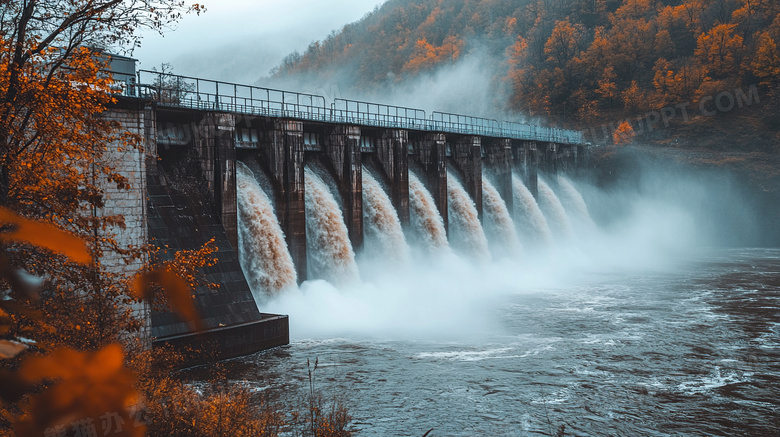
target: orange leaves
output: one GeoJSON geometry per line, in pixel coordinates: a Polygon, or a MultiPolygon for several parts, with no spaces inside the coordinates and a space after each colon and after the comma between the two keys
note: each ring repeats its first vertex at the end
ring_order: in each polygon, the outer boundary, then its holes
{"type": "Polygon", "coordinates": [[[511,67],[516,68],[521,67],[525,61],[527,57],[528,47],[528,43],[527,39],[523,38],[522,36],[518,36],[514,44],[507,49],[508,62],[511,67]]]}
{"type": "MultiPolygon", "coordinates": [[[[771,85],[776,83],[780,83],[780,51],[777,43],[772,37],[770,33],[767,31],[761,33],[758,39],[756,53],[751,65],[754,74],[762,80],[762,84],[767,85],[771,85]]],[[[780,19],[780,14],[777,18],[780,19]]]]}
{"type": "Polygon", "coordinates": [[[671,9],[671,18],[683,22],[690,31],[697,33],[701,32],[702,24],[702,16],[706,7],[705,0],[685,0],[679,5],[671,9]]]}
{"type": "Polygon", "coordinates": [[[630,123],[624,120],[618,127],[613,134],[613,143],[616,145],[625,145],[631,143],[636,135],[630,123]]]}
{"type": "Polygon", "coordinates": [[[504,28],[504,30],[505,34],[509,36],[514,35],[517,29],[517,18],[513,17],[507,17],[505,21],[504,28]]]}
{"type": "Polygon", "coordinates": [[[81,435],[97,435],[102,426],[104,435],[113,430],[112,435],[131,436],[140,436],[144,434],[145,428],[137,423],[137,405],[139,397],[133,386],[135,378],[132,372],[124,366],[124,352],[119,344],[112,344],[96,352],[85,353],[67,349],[58,350],[48,356],[33,356],[24,360],[18,374],[19,382],[29,387],[48,381],[57,381],[39,394],[30,397],[26,409],[27,415],[15,425],[15,432],[20,436],[32,436],[49,435],[50,430],[67,429],[82,429],[81,435]]]}
{"type": "Polygon", "coordinates": [[[736,73],[744,52],[743,38],[733,32],[738,24],[721,24],[716,26],[709,31],[698,36],[695,52],[695,56],[698,62],[706,72],[714,77],[722,77],[731,74],[736,73]]]}
{"type": "Polygon", "coordinates": [[[421,27],[425,28],[428,27],[432,26],[436,22],[437,18],[441,15],[442,11],[440,7],[436,5],[421,27]]]}
{"type": "Polygon", "coordinates": [[[190,288],[186,281],[176,274],[169,270],[157,270],[138,274],[134,279],[133,288],[134,294],[137,298],[142,299],[151,300],[154,288],[153,284],[157,284],[163,289],[169,305],[173,309],[185,320],[189,321],[199,330],[203,329],[202,323],[197,313],[192,297],[190,288]]]}
{"type": "MultiPolygon", "coordinates": [[[[0,187],[0,193],[4,206],[33,217],[71,217],[83,212],[84,205],[80,201],[80,193],[90,191],[100,197],[99,191],[89,189],[99,183],[106,168],[90,167],[91,163],[100,160],[108,145],[121,137],[116,126],[98,116],[111,99],[107,93],[109,79],[102,76],[103,61],[97,53],[82,47],[74,50],[64,59],[57,59],[64,52],[47,50],[32,57],[24,64],[3,63],[0,71],[9,71],[8,75],[0,74],[0,106],[6,108],[0,121],[0,142],[3,146],[0,159],[4,164],[0,169],[4,183],[0,187]],[[12,69],[19,71],[19,77],[12,83],[10,78],[12,69]],[[53,65],[61,65],[59,69],[50,70],[53,65]]],[[[0,43],[0,59],[14,50],[8,44],[0,43]]]]}
{"type": "Polygon", "coordinates": [[[136,298],[154,302],[157,296],[154,294],[161,288],[168,306],[175,311],[185,320],[193,324],[198,331],[204,328],[195,308],[192,296],[192,288],[201,285],[211,288],[218,288],[217,284],[205,283],[199,269],[205,266],[214,266],[218,260],[212,255],[218,250],[213,237],[199,249],[176,251],[173,261],[159,262],[156,268],[136,275],[133,282],[133,293],[136,298]]]}
{"type": "Polygon", "coordinates": [[[51,379],[61,379],[65,380],[83,378],[90,379],[99,382],[110,379],[113,374],[120,370],[123,364],[123,353],[121,347],[116,344],[112,344],[100,351],[90,354],[82,353],[67,349],[62,349],[54,352],[48,356],[34,356],[25,360],[18,375],[25,381],[32,384],[51,379]]]}
{"type": "Polygon", "coordinates": [[[193,12],[199,15],[206,12],[207,10],[205,6],[205,5],[197,3],[193,3],[188,11],[189,12],[193,12]]]}
{"type": "Polygon", "coordinates": [[[572,24],[568,19],[560,21],[557,21],[551,35],[548,39],[544,46],[544,53],[548,56],[547,61],[561,67],[565,66],[571,59],[579,53],[580,47],[580,42],[584,29],[581,24],[572,24]]]}
{"type": "Polygon", "coordinates": [[[0,224],[13,226],[12,230],[0,234],[0,241],[5,240],[29,244],[49,250],[66,256],[74,262],[85,264],[91,262],[91,256],[83,240],[52,225],[24,218],[5,208],[0,207],[0,224]]]}
{"type": "MultiPolygon", "coordinates": [[[[105,72],[107,57],[91,48],[97,42],[106,47],[133,47],[138,28],[161,28],[189,8],[180,0],[155,0],[153,13],[135,2],[112,1],[52,0],[27,3],[23,9],[18,2],[4,2],[0,40],[0,239],[0,283],[12,293],[0,292],[0,359],[11,359],[2,367],[19,365],[16,373],[0,372],[0,396],[16,405],[1,404],[0,429],[11,420],[16,420],[16,435],[143,435],[144,428],[137,425],[130,406],[138,402],[133,373],[124,366],[124,353],[115,340],[127,337],[144,322],[128,296],[128,270],[120,262],[136,263],[141,257],[140,242],[120,244],[112,231],[124,225],[120,216],[100,215],[105,188],[127,189],[131,181],[117,173],[106,155],[120,147],[131,150],[143,137],[124,132],[123,126],[104,117],[108,105],[115,100],[110,95],[112,80],[105,72]],[[114,263],[109,269],[100,264],[109,252],[114,263]],[[12,410],[24,412],[21,417],[9,417],[12,410]],[[49,355],[29,357],[25,354],[53,352],[49,355]],[[31,344],[32,351],[23,352],[25,344],[31,344]],[[76,235],[87,236],[87,243],[76,235]]],[[[195,318],[187,279],[176,278],[173,272],[150,273],[140,279],[138,288],[150,288],[152,282],[161,284],[190,320],[195,318]]],[[[188,9],[198,14],[205,9],[198,3],[188,9]]]]}
{"type": "Polygon", "coordinates": [[[624,19],[636,20],[646,18],[650,15],[655,12],[654,3],[650,0],[623,0],[621,5],[614,14],[613,21],[616,21],[624,19]]]}
{"type": "Polygon", "coordinates": [[[602,77],[598,81],[598,87],[595,91],[601,98],[608,101],[612,101],[616,100],[618,95],[616,82],[616,76],[614,69],[611,65],[605,68],[602,77]]]}
{"type": "Polygon", "coordinates": [[[427,69],[444,62],[453,61],[458,59],[465,43],[461,40],[454,36],[449,36],[443,42],[441,46],[437,47],[429,43],[426,38],[417,41],[415,51],[410,60],[404,64],[402,71],[416,72],[427,69]]]}
{"type": "Polygon", "coordinates": [[[641,89],[636,81],[632,81],[629,87],[621,93],[621,97],[624,107],[633,111],[646,109],[648,104],[647,99],[647,95],[643,89],[641,89]]]}

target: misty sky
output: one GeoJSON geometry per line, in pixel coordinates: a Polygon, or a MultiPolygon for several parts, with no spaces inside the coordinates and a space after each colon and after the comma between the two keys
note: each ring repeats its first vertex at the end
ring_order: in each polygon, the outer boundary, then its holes
{"type": "Polygon", "coordinates": [[[356,21],[385,1],[383,0],[204,0],[208,11],[200,16],[188,15],[178,24],[176,29],[161,36],[146,32],[141,46],[132,55],[139,60],[138,68],[145,69],[158,68],[164,62],[172,63],[175,73],[232,82],[252,84],[265,75],[293,50],[304,51],[311,41],[324,39],[332,30],[338,30],[346,24],[356,21]]]}

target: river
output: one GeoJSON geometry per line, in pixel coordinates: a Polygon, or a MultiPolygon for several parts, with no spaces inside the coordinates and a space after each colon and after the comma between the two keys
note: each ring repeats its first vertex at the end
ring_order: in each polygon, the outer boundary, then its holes
{"type": "MultiPolygon", "coordinates": [[[[589,436],[780,436],[780,249],[703,249],[690,252],[674,262],[629,269],[583,269],[550,283],[526,281],[519,287],[500,285],[504,290],[485,292],[479,299],[454,296],[454,300],[462,299],[467,309],[444,318],[448,333],[429,329],[426,323],[414,324],[415,317],[425,317],[425,313],[408,308],[415,316],[394,315],[399,324],[411,325],[410,329],[385,329],[369,324],[364,331],[357,325],[336,323],[338,330],[292,323],[291,345],[227,362],[230,379],[250,385],[274,402],[289,403],[309,390],[307,359],[319,361],[313,385],[327,397],[337,395],[345,402],[354,419],[352,425],[363,436],[421,435],[433,428],[432,436],[522,436],[553,435],[564,424],[566,435],[589,436]]],[[[436,305],[422,305],[437,320],[436,305]]],[[[365,286],[352,293],[372,293],[365,286]]],[[[443,305],[444,311],[452,310],[451,301],[443,305]]],[[[362,312],[360,305],[351,307],[353,312],[362,312]]],[[[320,310],[328,313],[328,305],[319,305],[320,310]]]]}

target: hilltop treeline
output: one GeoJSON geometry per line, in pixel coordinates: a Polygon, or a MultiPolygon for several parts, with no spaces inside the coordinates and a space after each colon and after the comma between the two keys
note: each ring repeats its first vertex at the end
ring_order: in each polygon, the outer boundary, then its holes
{"type": "Polygon", "coordinates": [[[574,126],[599,121],[606,114],[636,114],[642,111],[692,101],[724,91],[757,85],[770,91],[780,86],[780,3],[775,0],[396,0],[391,0],[358,22],[346,26],[323,41],[312,43],[304,53],[292,53],[275,71],[278,76],[306,73],[330,74],[348,72],[357,88],[370,88],[400,81],[457,61],[472,52],[478,51],[495,60],[489,67],[496,83],[508,92],[508,109],[574,126]]]}

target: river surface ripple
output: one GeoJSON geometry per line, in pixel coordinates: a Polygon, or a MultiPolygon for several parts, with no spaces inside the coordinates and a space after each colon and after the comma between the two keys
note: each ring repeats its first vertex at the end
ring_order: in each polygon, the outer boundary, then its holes
{"type": "Polygon", "coordinates": [[[344,338],[293,339],[292,345],[227,362],[229,378],[249,384],[275,402],[292,404],[308,390],[307,358],[320,361],[313,384],[327,396],[338,394],[349,407],[360,436],[421,435],[433,427],[433,436],[463,436],[486,435],[527,436],[548,435],[564,423],[567,435],[590,436],[779,436],[780,416],[780,249],[732,249],[707,252],[669,272],[591,274],[577,286],[495,297],[492,310],[500,328],[457,341],[377,339],[351,335],[344,338]]]}

